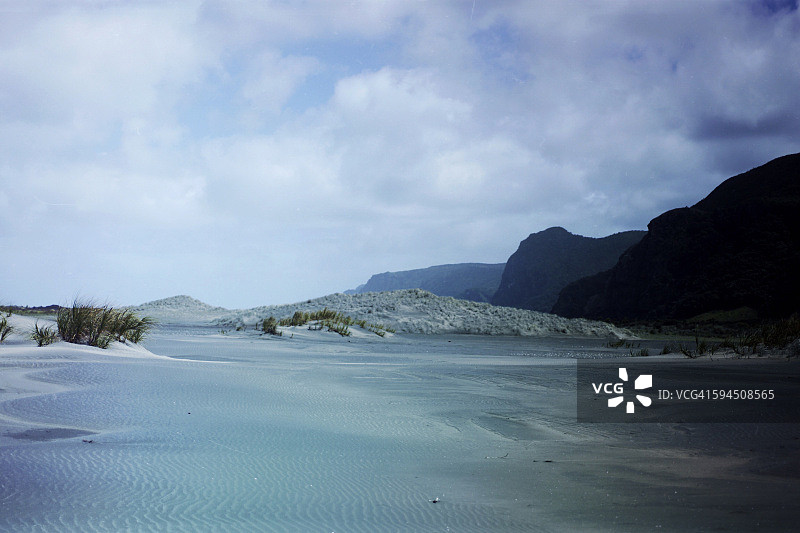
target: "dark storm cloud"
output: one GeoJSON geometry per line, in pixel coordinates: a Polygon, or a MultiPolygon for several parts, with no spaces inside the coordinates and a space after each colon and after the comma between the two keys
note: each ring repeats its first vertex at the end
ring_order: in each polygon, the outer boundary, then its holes
{"type": "Polygon", "coordinates": [[[726,140],[733,139],[783,137],[790,140],[800,138],[800,114],[796,111],[786,110],[751,121],[726,117],[714,116],[700,117],[692,134],[699,140],[726,140]]]}

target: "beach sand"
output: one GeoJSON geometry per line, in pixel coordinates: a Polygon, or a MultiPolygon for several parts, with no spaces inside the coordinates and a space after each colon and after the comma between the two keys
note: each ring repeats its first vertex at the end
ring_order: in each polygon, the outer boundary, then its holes
{"type": "Polygon", "coordinates": [[[598,340],[396,335],[388,339],[366,337],[349,339],[326,333],[297,339],[168,330],[155,333],[145,346],[161,358],[120,346],[106,351],[60,343],[40,349],[19,338],[0,346],[0,531],[148,531],[586,531],[789,530],[797,522],[800,491],[800,432],[795,424],[577,424],[575,417],[575,357],[608,355],[598,340]]]}

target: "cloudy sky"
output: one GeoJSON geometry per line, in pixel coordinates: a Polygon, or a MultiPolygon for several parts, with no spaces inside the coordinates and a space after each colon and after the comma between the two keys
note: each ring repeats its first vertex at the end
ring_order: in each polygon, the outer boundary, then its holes
{"type": "Polygon", "coordinates": [[[796,1],[561,1],[446,0],[301,1],[0,1],[0,303],[36,305],[68,302],[77,295],[126,306],[181,293],[230,308],[293,302],[353,288],[375,273],[459,262],[504,262],[528,234],[559,224],[574,233],[597,237],[628,229],[642,229],[662,211],[695,203],[726,178],[800,148],[800,19],[796,1]]]}

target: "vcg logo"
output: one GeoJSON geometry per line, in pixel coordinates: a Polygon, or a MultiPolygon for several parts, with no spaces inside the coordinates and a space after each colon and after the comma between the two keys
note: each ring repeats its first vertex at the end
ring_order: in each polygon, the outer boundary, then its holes
{"type": "MultiPolygon", "coordinates": [[[[612,383],[592,383],[592,387],[596,395],[602,393],[609,395],[616,395],[608,400],[608,407],[614,408],[620,405],[624,400],[624,383],[628,382],[628,374],[626,368],[619,368],[619,378],[622,382],[612,383]]],[[[644,374],[637,377],[634,383],[634,390],[644,390],[652,387],[652,374],[644,374]]],[[[652,401],[649,397],[636,393],[635,397],[641,405],[647,407],[651,405],[652,401]]],[[[634,413],[635,409],[634,401],[630,400],[626,402],[626,413],[634,413]]]]}

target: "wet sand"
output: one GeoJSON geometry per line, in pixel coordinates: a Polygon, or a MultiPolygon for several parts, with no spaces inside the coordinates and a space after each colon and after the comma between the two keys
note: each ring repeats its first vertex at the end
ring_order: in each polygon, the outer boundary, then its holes
{"type": "Polygon", "coordinates": [[[599,341],[447,336],[410,336],[350,342],[337,336],[298,340],[236,336],[163,334],[148,342],[150,350],[176,359],[121,358],[54,347],[27,352],[0,347],[1,376],[16,376],[12,383],[0,382],[0,529],[19,531],[49,530],[304,531],[588,531],[787,530],[800,518],[796,503],[800,494],[800,432],[795,424],[577,424],[574,357],[608,355],[599,341]]]}

